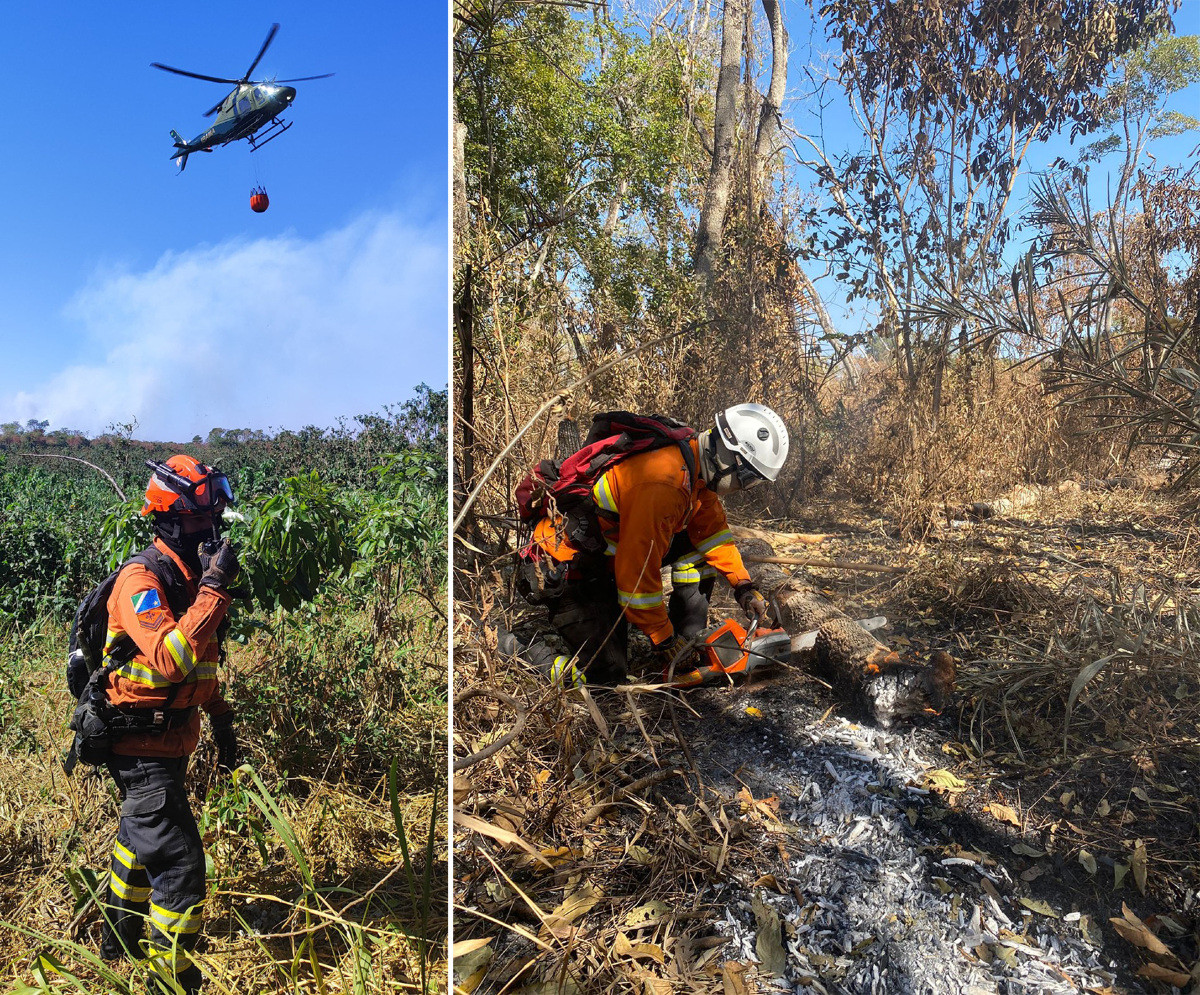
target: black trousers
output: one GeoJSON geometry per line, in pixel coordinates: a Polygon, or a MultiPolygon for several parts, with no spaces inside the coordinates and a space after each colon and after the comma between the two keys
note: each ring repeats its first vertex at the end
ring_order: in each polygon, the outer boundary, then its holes
{"type": "MultiPolygon", "coordinates": [[[[573,558],[562,595],[546,600],[550,623],[566,643],[571,655],[576,657],[588,684],[614,684],[624,679],[628,671],[628,623],[618,599],[615,577],[605,557],[581,554],[573,558]]],[[[668,616],[676,632],[688,638],[707,628],[709,603],[715,583],[715,571],[703,564],[686,533],[678,533],[664,558],[664,563],[672,564],[673,589],[667,604],[668,616]]],[[[566,655],[556,654],[543,643],[535,641],[526,652],[531,661],[555,680],[570,685],[580,676],[566,655]]]]}
{"type": "Polygon", "coordinates": [[[128,757],[113,756],[107,764],[123,799],[113,857],[100,954],[105,958],[142,957],[141,943],[147,919],[150,925],[147,952],[153,973],[162,979],[173,979],[188,994],[198,991],[203,976],[188,955],[195,947],[202,924],[205,893],[205,862],[201,836],[184,788],[187,758],[128,757]]]}

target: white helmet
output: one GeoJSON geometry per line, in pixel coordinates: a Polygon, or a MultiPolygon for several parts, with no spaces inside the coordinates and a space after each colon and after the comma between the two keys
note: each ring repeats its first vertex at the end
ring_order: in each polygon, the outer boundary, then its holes
{"type": "Polygon", "coordinates": [[[744,489],[766,480],[774,481],[785,463],[789,448],[788,432],[782,418],[771,409],[757,403],[742,403],[715,413],[716,428],[710,432],[711,441],[706,454],[705,479],[710,488],[723,492],[734,489],[744,489]],[[730,478],[728,484],[720,486],[726,478],[730,478]]]}

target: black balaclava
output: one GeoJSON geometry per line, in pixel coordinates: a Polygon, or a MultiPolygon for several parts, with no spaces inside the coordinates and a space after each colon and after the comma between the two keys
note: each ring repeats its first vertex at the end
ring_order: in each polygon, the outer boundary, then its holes
{"type": "Polygon", "coordinates": [[[171,514],[155,513],[153,517],[155,533],[184,563],[194,574],[199,575],[201,571],[199,550],[202,543],[212,537],[212,533],[202,531],[186,535],[182,532],[180,516],[171,514]]]}

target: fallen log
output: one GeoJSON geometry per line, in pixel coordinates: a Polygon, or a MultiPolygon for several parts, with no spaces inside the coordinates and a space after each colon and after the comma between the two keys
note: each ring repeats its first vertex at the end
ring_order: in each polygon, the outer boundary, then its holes
{"type": "MultiPolygon", "coordinates": [[[[792,661],[811,670],[829,683],[837,695],[866,713],[881,727],[931,711],[939,711],[950,689],[946,685],[947,667],[940,657],[937,666],[901,659],[900,655],[830,603],[802,578],[791,576],[774,564],[774,549],[762,539],[744,539],[736,543],[756,585],[777,608],[783,629],[793,634],[814,630],[818,633],[813,648],[794,651],[792,661]]],[[[954,676],[951,657],[949,673],[951,684],[954,676]]]]}

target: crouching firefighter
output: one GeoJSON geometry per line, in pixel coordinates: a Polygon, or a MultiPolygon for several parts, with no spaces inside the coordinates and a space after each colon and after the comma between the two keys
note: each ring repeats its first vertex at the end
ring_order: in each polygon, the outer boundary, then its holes
{"type": "MultiPolygon", "coordinates": [[[[731,585],[736,602],[756,624],[768,618],[769,604],[753,584],[734,542],[719,496],[776,479],[788,455],[788,431],[780,416],[761,404],[743,403],[715,413],[715,427],[698,433],[670,419],[619,412],[596,415],[583,449],[559,463],[543,461],[517,490],[518,507],[523,519],[532,525],[532,539],[519,553],[518,586],[528,601],[548,607],[551,624],[567,644],[567,656],[535,639],[522,653],[552,680],[568,685],[618,683],[627,675],[628,622],[650,638],[659,665],[680,672],[698,660],[690,644],[707,626],[709,604],[718,574],[731,585]],[[671,565],[672,593],[665,600],[661,568],[671,565]]],[[[506,634],[509,651],[520,648],[514,637],[506,634]]]]}
{"type": "Polygon", "coordinates": [[[72,752],[86,762],[106,765],[120,791],[121,807],[99,951],[104,959],[149,957],[152,992],[198,992],[203,975],[190,958],[201,930],[205,892],[205,862],[201,837],[184,788],[186,765],[199,740],[201,708],[208,714],[217,746],[219,767],[228,772],[238,764],[232,709],[222,696],[218,678],[219,631],[231,600],[229,588],[240,567],[229,541],[219,539],[221,513],[235,498],[226,476],[186,455],[175,455],[164,463],[147,463],[153,469],[141,514],[152,516],[156,539],[108,578],[81,604],[72,637],[67,681],[80,700],[71,724],[77,734],[72,752]],[[88,660],[89,626],[96,628],[98,618],[105,626],[99,661],[88,660]],[[97,601],[108,611],[89,610],[89,603],[97,601]],[[144,955],[141,944],[148,925],[149,938],[144,955]]]}

